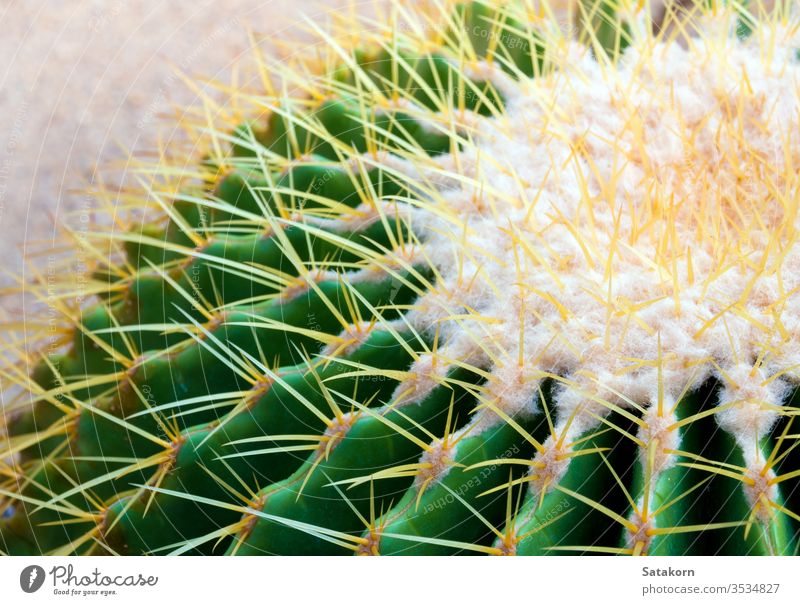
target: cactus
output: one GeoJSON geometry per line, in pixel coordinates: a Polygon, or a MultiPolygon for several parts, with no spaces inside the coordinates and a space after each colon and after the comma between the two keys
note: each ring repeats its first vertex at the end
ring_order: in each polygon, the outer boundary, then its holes
{"type": "Polygon", "coordinates": [[[255,55],[262,90],[234,90],[232,108],[212,105],[185,126],[205,152],[193,170],[179,152],[159,154],[158,164],[139,163],[142,191],[97,192],[112,217],[71,232],[89,278],[58,261],[25,290],[46,306],[40,322],[9,329],[2,378],[7,397],[0,460],[0,550],[13,554],[742,554],[795,554],[800,543],[800,462],[794,393],[800,360],[798,211],[800,24],[788,7],[697,2],[656,32],[640,2],[587,0],[564,10],[551,4],[478,0],[468,3],[392,4],[378,18],[317,28],[321,45],[292,66],[255,55]]]}

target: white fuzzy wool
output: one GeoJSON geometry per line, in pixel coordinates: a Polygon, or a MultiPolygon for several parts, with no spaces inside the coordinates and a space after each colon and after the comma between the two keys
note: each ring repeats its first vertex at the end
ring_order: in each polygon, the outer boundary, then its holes
{"type": "MultiPolygon", "coordinates": [[[[657,401],[659,365],[665,397],[674,400],[715,373],[733,398],[757,389],[761,407],[781,405],[782,381],[797,380],[800,357],[800,248],[797,244],[800,154],[800,66],[795,55],[797,37],[773,27],[742,41],[724,31],[710,31],[683,47],[679,43],[654,44],[651,38],[629,48],[616,68],[598,63],[582,45],[563,42],[552,75],[514,84],[495,67],[482,63],[471,70],[501,84],[507,111],[500,117],[471,116],[468,142],[456,153],[435,158],[442,170],[419,166],[416,174],[431,173],[431,203],[413,210],[414,229],[440,277],[434,290],[422,296],[409,316],[418,328],[439,331],[439,357],[489,368],[484,398],[510,416],[538,407],[536,388],[545,372],[557,375],[564,381],[555,409],[558,424],[577,436],[594,422],[573,413],[577,407],[604,414],[604,401],[647,408],[657,401]],[[752,387],[753,375],[764,382],[780,374],[768,387],[752,387]],[[447,170],[462,177],[447,179],[447,170]]],[[[721,416],[720,421],[743,444],[769,429],[775,417],[774,408],[758,418],[757,405],[721,416]]]]}

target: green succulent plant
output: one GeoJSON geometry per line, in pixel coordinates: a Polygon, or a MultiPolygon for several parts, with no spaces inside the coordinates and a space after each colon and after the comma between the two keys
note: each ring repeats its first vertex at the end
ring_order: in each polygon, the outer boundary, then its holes
{"type": "Polygon", "coordinates": [[[800,461],[794,392],[800,373],[800,249],[797,228],[800,154],[798,24],[790,6],[692,4],[655,30],[646,5],[618,0],[558,7],[546,2],[391,3],[379,17],[317,29],[319,44],[290,64],[259,59],[260,91],[226,89],[246,115],[221,109],[223,126],[205,112],[189,128],[206,151],[195,167],[168,154],[140,167],[142,191],[101,195],[113,220],[97,221],[74,238],[82,259],[93,266],[90,280],[60,264],[25,289],[46,307],[39,322],[9,327],[1,375],[6,396],[0,453],[0,549],[7,554],[796,554],[800,527],[800,461]]]}

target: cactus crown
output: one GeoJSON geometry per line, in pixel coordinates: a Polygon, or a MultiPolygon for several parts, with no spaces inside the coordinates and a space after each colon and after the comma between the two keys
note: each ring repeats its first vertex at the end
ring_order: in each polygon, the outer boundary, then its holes
{"type": "Polygon", "coordinates": [[[589,2],[561,9],[551,3],[478,1],[465,4],[434,2],[415,12],[396,1],[379,18],[317,31],[322,47],[290,66],[258,58],[261,92],[236,90],[232,107],[248,106],[267,115],[244,123],[237,111],[213,105],[186,125],[207,150],[197,169],[163,155],[157,165],[141,165],[143,192],[121,194],[107,203],[116,227],[121,207],[132,210],[124,231],[99,222],[75,238],[82,256],[98,262],[88,285],[68,272],[27,287],[61,322],[55,338],[46,320],[27,340],[51,339],[44,351],[14,344],[21,361],[8,360],[2,378],[19,392],[7,405],[0,494],[0,548],[11,553],[272,553],[445,554],[456,553],[793,554],[800,542],[794,386],[800,379],[800,249],[797,232],[800,150],[800,21],[785,7],[699,1],[655,30],[646,6],[625,0],[589,2]],[[75,296],[88,291],[98,300],[89,307],[75,296]]]}

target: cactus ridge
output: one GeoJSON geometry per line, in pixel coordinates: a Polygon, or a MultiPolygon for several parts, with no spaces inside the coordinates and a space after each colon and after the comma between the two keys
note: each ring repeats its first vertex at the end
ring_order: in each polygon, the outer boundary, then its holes
{"type": "Polygon", "coordinates": [[[311,56],[275,63],[253,50],[259,92],[221,85],[230,105],[205,96],[203,111],[185,115],[182,125],[205,153],[199,165],[163,149],[156,164],[138,163],[142,190],[95,191],[109,215],[72,234],[77,254],[24,288],[45,306],[41,321],[7,330],[0,374],[8,395],[0,437],[0,551],[22,554],[795,554],[800,544],[800,476],[795,393],[800,377],[800,249],[797,232],[800,149],[800,22],[790,3],[695,2],[653,27],[647,2],[611,0],[573,2],[426,2],[417,12],[395,0],[376,18],[348,17],[326,29],[311,23],[320,41],[311,56]],[[92,266],[91,280],[74,270],[75,262],[92,266]]]}

